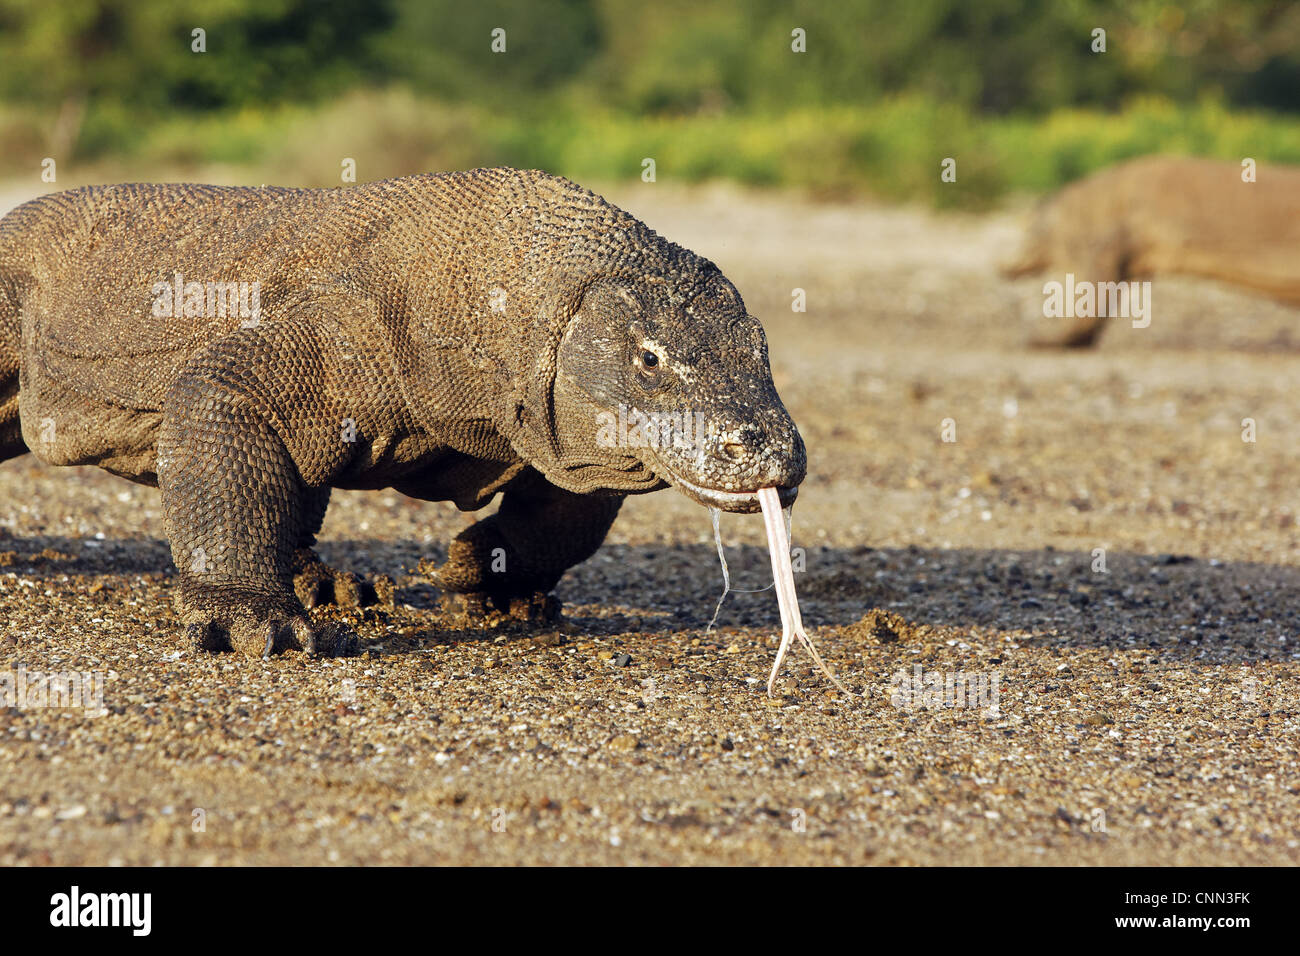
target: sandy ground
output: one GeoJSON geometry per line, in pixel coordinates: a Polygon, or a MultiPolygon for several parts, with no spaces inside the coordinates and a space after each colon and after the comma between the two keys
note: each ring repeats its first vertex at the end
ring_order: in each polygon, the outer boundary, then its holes
{"type": "MultiPolygon", "coordinates": [[[[157,493],[90,469],[47,469],[29,456],[0,465],[0,673],[86,671],[105,675],[103,716],[75,709],[0,709],[0,863],[417,863],[1280,864],[1300,861],[1297,470],[1300,315],[1212,282],[1157,280],[1151,328],[1113,327],[1092,354],[1027,352],[1042,280],[1005,283],[993,271],[1018,236],[1018,216],[941,217],[906,209],[811,205],[792,198],[641,184],[607,193],[668,236],[718,261],[768,327],[776,381],[809,446],[810,472],[794,514],[803,614],[823,653],[858,696],[838,695],[796,650],[773,701],[762,690],[780,632],[773,593],[734,594],[706,634],[721,582],[706,512],[671,490],[629,500],[604,549],[559,584],[567,621],[551,631],[469,629],[413,571],[473,517],[389,492],[336,493],[320,549],[332,563],[398,580],[397,607],[345,613],[371,649],[344,661],[194,655],[181,647],[157,493]],[[997,706],[940,692],[903,698],[914,675],[997,686],[997,706]],[[807,313],[791,312],[792,289],[806,290],[807,313]],[[1254,419],[1257,441],[1242,441],[1242,419],[1254,419]],[[944,419],[956,426],[956,442],[940,440],[944,419]]],[[[723,523],[735,584],[754,588],[770,581],[760,518],[728,516],[723,523]]]]}

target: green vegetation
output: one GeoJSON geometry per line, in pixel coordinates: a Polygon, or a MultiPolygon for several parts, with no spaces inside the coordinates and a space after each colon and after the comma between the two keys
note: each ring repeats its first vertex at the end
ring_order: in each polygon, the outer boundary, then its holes
{"type": "Polygon", "coordinates": [[[654,157],[660,181],[729,178],[752,184],[792,186],[827,195],[856,193],[958,206],[986,204],[1009,192],[1047,190],[1103,165],[1146,152],[1179,152],[1300,163],[1300,5],[1266,0],[1130,0],[852,2],[548,0],[525,2],[438,0],[223,0],[192,6],[156,0],[0,0],[0,176],[35,175],[42,157],[136,178],[226,164],[264,182],[338,184],[341,159],[355,158],[360,179],[486,164],[533,165],[589,181],[637,177],[644,157],[654,157]],[[942,158],[957,158],[957,183],[940,183],[942,158]],[[791,52],[794,28],[805,30],[807,53],[791,52]],[[1106,29],[1106,53],[1091,50],[1096,27],[1106,29]],[[491,51],[495,28],[505,29],[505,53],[491,51]],[[204,29],[205,53],[192,52],[195,28],[204,29]]]}

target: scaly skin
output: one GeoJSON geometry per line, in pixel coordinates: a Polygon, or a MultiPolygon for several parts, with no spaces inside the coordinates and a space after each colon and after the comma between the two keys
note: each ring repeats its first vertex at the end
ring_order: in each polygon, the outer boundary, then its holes
{"type": "Polygon", "coordinates": [[[773,387],[762,328],[715,265],[663,239],[633,217],[569,181],[534,171],[486,169],[322,190],[136,184],[85,188],[34,199],[0,220],[0,458],[31,451],[50,465],[94,464],[134,481],[159,486],[190,639],[202,648],[267,653],[283,648],[345,654],[356,645],[352,634],[311,624],[305,605],[356,589],[354,580],[325,570],[311,551],[333,488],[384,488],[477,510],[502,492],[501,509],[457,536],[434,578],[478,606],[535,607],[568,568],[592,555],[603,540],[625,496],[677,485],[694,499],[736,511],[755,511],[757,489],[775,485],[792,501],[805,470],[804,445],[773,387]],[[637,447],[601,431],[621,406],[659,414],[688,412],[707,424],[696,444],[637,447]],[[227,309],[202,286],[167,304],[177,272],[184,283],[257,282],[261,308],[255,319],[227,309]]]}
{"type": "MultiPolygon", "coordinates": [[[[1300,169],[1261,163],[1254,183],[1243,182],[1241,164],[1203,159],[1156,156],[1134,160],[1111,167],[1070,185],[1042,203],[1035,213],[1019,258],[1003,267],[1003,274],[1012,277],[1048,272],[1060,282],[1068,271],[1078,281],[1115,282],[1144,277],[1177,274],[1219,279],[1300,307],[1300,169]]],[[[1044,336],[1032,343],[1039,346],[1089,347],[1097,341],[1105,325],[1106,317],[1080,317],[1062,333],[1044,336]]]]}

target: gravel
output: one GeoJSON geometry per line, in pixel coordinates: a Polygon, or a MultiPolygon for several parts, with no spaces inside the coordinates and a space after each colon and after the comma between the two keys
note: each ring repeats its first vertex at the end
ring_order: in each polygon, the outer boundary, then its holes
{"type": "MultiPolygon", "coordinates": [[[[1294,450],[1300,442],[1294,312],[1211,283],[1158,279],[1150,329],[1110,328],[1098,352],[1066,355],[1022,350],[1043,280],[1003,283],[992,265],[1015,246],[1017,215],[959,217],[659,184],[609,194],[671,237],[718,261],[768,327],[777,383],[808,444],[811,469],[793,516],[802,615],[823,656],[855,695],[838,694],[796,647],[770,701],[763,687],[780,632],[774,593],[734,593],[707,634],[721,579],[707,512],[671,491],[629,500],[604,549],[560,582],[565,621],[547,631],[470,627],[415,570],[473,517],[387,492],[336,492],[320,549],[328,562],[397,581],[395,607],[331,614],[359,630],[368,651],[345,661],[197,655],[182,647],[157,493],[91,469],[50,469],[28,457],[0,465],[0,674],[85,673],[102,677],[103,710],[0,707],[0,864],[761,863],[812,864],[1295,864],[1300,858],[1296,599],[1300,573],[1294,450]],[[792,289],[807,290],[808,312],[790,312],[792,289]],[[1257,442],[1242,442],[1243,418],[1257,422],[1257,442]],[[945,418],[955,423],[957,442],[940,440],[945,418]]],[[[754,589],[771,581],[761,520],[725,515],[722,527],[735,586],[754,589]]]]}

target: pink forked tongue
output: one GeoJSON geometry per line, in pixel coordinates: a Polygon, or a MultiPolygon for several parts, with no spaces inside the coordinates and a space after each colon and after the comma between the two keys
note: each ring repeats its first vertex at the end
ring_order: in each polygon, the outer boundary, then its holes
{"type": "Polygon", "coordinates": [[[763,514],[782,624],[782,638],[767,686],[768,696],[772,696],[775,682],[793,639],[797,637],[821,670],[839,690],[849,696],[853,696],[822,660],[803,627],[796,594],[790,555],[790,543],[777,490],[773,487],[759,489],[757,494],[763,514]]]}

